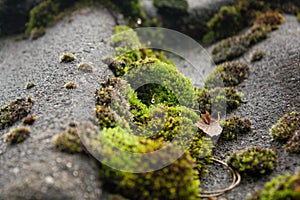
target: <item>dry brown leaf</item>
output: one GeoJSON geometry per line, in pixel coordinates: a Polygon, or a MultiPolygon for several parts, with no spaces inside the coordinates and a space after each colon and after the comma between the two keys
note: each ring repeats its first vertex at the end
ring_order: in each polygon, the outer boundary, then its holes
{"type": "Polygon", "coordinates": [[[205,114],[201,114],[201,117],[198,122],[197,121],[194,125],[201,129],[204,132],[210,136],[212,136],[211,137],[220,135],[222,131],[222,128],[219,123],[220,119],[220,115],[218,113],[218,118],[217,120],[212,118],[210,115],[210,114],[207,110],[205,114]]]}

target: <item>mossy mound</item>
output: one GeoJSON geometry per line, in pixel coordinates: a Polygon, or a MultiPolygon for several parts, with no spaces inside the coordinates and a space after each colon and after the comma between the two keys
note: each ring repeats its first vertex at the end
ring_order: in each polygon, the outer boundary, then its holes
{"type": "Polygon", "coordinates": [[[75,124],[70,124],[66,131],[61,133],[54,136],[53,141],[54,146],[60,150],[63,151],[70,153],[80,153],[85,151],[85,149],[81,142],[81,140],[78,134],[75,124]]]}
{"type": "Polygon", "coordinates": [[[284,148],[289,152],[300,153],[300,141],[299,137],[300,123],[300,112],[293,112],[286,114],[282,117],[279,120],[275,125],[274,124],[270,130],[270,133],[273,137],[275,139],[284,143],[285,143],[284,148]]]}
{"type": "Polygon", "coordinates": [[[249,29],[243,34],[239,36],[232,37],[225,39],[214,45],[212,52],[212,56],[215,63],[220,63],[226,61],[232,60],[240,56],[246,52],[248,48],[257,43],[268,37],[269,34],[272,30],[277,29],[280,24],[284,22],[284,17],[280,13],[276,12],[266,12],[258,17],[250,29],[249,29]]]}
{"type": "Polygon", "coordinates": [[[288,173],[284,175],[280,175],[274,178],[270,181],[265,184],[264,188],[259,190],[255,193],[246,199],[248,200],[271,200],[269,199],[276,200],[281,200],[286,199],[295,200],[300,199],[300,194],[299,190],[300,184],[300,173],[299,168],[294,175],[292,175],[288,173]]]}
{"type": "Polygon", "coordinates": [[[220,82],[220,78],[221,78],[225,87],[235,86],[241,83],[242,82],[246,79],[249,72],[249,65],[238,62],[227,62],[220,65],[210,74],[208,76],[205,80],[205,87],[208,88],[212,88],[216,87],[216,84],[220,82]]]}
{"type": "Polygon", "coordinates": [[[12,125],[16,122],[20,120],[24,117],[25,117],[29,114],[34,103],[34,100],[30,97],[26,98],[18,98],[4,105],[0,108],[0,130],[1,130],[12,125]]]}
{"type": "Polygon", "coordinates": [[[227,164],[236,170],[246,175],[257,176],[270,173],[274,170],[276,165],[278,161],[278,158],[277,153],[270,149],[265,149],[258,147],[250,147],[250,148],[236,152],[229,156],[227,160],[227,164]]]}
{"type": "Polygon", "coordinates": [[[27,117],[26,117],[21,120],[22,124],[27,125],[31,125],[36,121],[36,117],[34,116],[29,116],[27,117]]]}
{"type": "Polygon", "coordinates": [[[201,113],[205,113],[207,111],[211,113],[212,105],[213,105],[215,110],[220,111],[225,111],[230,112],[235,109],[239,106],[242,100],[242,95],[239,93],[237,91],[234,87],[226,87],[224,88],[218,87],[208,90],[207,88],[203,88],[197,89],[196,94],[197,92],[197,101],[199,104],[199,109],[201,113]]]}
{"type": "MultiPolygon", "coordinates": [[[[281,0],[270,0],[272,1],[254,0],[249,1],[247,0],[239,0],[234,4],[229,6],[225,6],[221,7],[219,11],[208,21],[207,26],[208,30],[206,34],[203,38],[203,41],[213,41],[223,39],[237,34],[245,28],[252,25],[257,17],[261,19],[261,13],[271,12],[275,10],[291,14],[295,14],[299,8],[299,2],[292,0],[285,1],[281,0]]],[[[272,19],[266,23],[273,22],[278,23],[278,21],[274,21],[274,17],[272,15],[272,19]]],[[[264,23],[265,21],[270,19],[263,19],[264,23]]],[[[277,24],[275,24],[274,28],[276,28],[277,24]]]]}
{"type": "Polygon", "coordinates": [[[91,140],[91,147],[95,153],[102,155],[102,162],[114,167],[123,169],[124,171],[115,170],[103,164],[99,172],[104,181],[104,187],[115,188],[117,192],[131,199],[196,199],[200,192],[198,174],[194,169],[196,166],[194,160],[189,153],[185,153],[177,160],[171,164],[159,170],[141,173],[136,173],[124,172],[128,170],[138,169],[141,170],[155,167],[159,161],[170,161],[170,154],[175,153],[177,150],[169,145],[165,146],[165,142],[161,139],[154,140],[145,138],[137,137],[131,134],[126,130],[119,127],[111,128],[105,128],[100,132],[97,127],[92,127],[90,123],[81,123],[82,127],[79,124],[79,129],[93,132],[85,134],[95,136],[91,140]],[[158,150],[163,152],[154,155],[149,159],[143,157],[143,154],[154,152],[158,150]],[[134,153],[134,157],[130,156],[131,153],[134,153]],[[116,152],[116,147],[119,151],[116,152]]]}
{"type": "Polygon", "coordinates": [[[225,140],[231,140],[235,139],[240,135],[247,134],[251,132],[251,121],[248,119],[242,119],[239,117],[235,115],[234,116],[230,118],[220,122],[220,123],[223,128],[221,135],[221,138],[225,140]]]}
{"type": "Polygon", "coordinates": [[[4,138],[5,142],[9,142],[10,144],[14,144],[22,142],[27,139],[30,135],[30,129],[27,127],[19,127],[17,128],[16,128],[12,130],[8,133],[4,135],[4,138]]]}
{"type": "Polygon", "coordinates": [[[256,51],[255,51],[251,54],[250,61],[253,62],[259,61],[264,57],[265,53],[264,51],[260,50],[256,51]]]}

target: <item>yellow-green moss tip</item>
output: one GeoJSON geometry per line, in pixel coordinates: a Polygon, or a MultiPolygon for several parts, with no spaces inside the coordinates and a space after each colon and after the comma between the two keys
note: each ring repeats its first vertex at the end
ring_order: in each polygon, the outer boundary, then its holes
{"type": "Polygon", "coordinates": [[[221,135],[221,139],[227,140],[231,140],[235,139],[239,136],[241,135],[250,133],[252,131],[251,126],[251,121],[248,119],[243,119],[235,115],[234,116],[230,118],[220,122],[220,123],[223,128],[221,135]]]}
{"type": "Polygon", "coordinates": [[[300,142],[299,138],[300,124],[300,112],[298,111],[299,112],[293,111],[295,112],[288,113],[281,117],[276,124],[272,126],[271,130],[270,128],[270,133],[273,137],[275,139],[284,143],[285,143],[284,147],[287,151],[291,152],[300,153],[300,142]]]}
{"type": "Polygon", "coordinates": [[[17,99],[7,103],[0,108],[0,130],[10,126],[14,124],[16,122],[27,116],[30,112],[34,103],[34,100],[30,97],[26,98],[17,98],[17,99]]]}
{"type": "Polygon", "coordinates": [[[66,63],[71,62],[75,60],[76,60],[75,54],[74,56],[72,53],[65,53],[61,55],[60,58],[60,63],[64,63],[62,62],[66,63]]]}
{"type": "Polygon", "coordinates": [[[93,72],[93,68],[94,68],[92,64],[90,63],[80,63],[78,66],[78,70],[85,72],[93,72]]]}
{"type": "Polygon", "coordinates": [[[300,22],[300,11],[298,11],[297,16],[298,22],[300,22]]]}
{"type": "Polygon", "coordinates": [[[73,82],[69,82],[67,83],[63,86],[67,89],[76,89],[77,87],[77,85],[73,82]]]}
{"type": "Polygon", "coordinates": [[[300,184],[300,171],[298,167],[294,175],[292,175],[288,173],[284,175],[279,175],[268,182],[264,185],[264,188],[260,189],[247,198],[247,200],[279,200],[288,199],[295,200],[300,199],[300,194],[299,190],[300,184]]]}
{"type": "Polygon", "coordinates": [[[226,163],[241,173],[252,176],[257,176],[270,173],[275,169],[276,165],[278,162],[278,157],[276,152],[270,149],[264,149],[260,147],[250,147],[250,148],[243,150],[235,152],[229,156],[226,163]]]}
{"type": "Polygon", "coordinates": [[[26,83],[28,84],[23,88],[27,90],[28,89],[30,89],[36,86],[37,85],[33,82],[28,82],[30,83],[26,83]]]}
{"type": "Polygon", "coordinates": [[[264,57],[265,53],[265,52],[261,50],[256,50],[258,51],[255,51],[251,54],[250,59],[251,62],[254,62],[259,61],[264,57]]]}
{"type": "Polygon", "coordinates": [[[21,120],[22,124],[27,125],[31,125],[35,122],[36,118],[35,116],[29,116],[27,117],[26,117],[21,120]]]}
{"type": "Polygon", "coordinates": [[[23,142],[25,140],[30,136],[30,128],[26,127],[20,127],[16,128],[12,130],[8,133],[4,135],[4,141],[12,144],[23,142]]]}

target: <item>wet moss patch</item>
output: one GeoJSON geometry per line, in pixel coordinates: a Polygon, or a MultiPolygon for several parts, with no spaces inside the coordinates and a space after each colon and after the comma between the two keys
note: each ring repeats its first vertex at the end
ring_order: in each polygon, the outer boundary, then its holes
{"type": "Polygon", "coordinates": [[[278,161],[277,153],[270,149],[265,149],[258,147],[250,147],[250,148],[236,152],[233,153],[227,160],[227,164],[229,165],[241,173],[242,173],[246,175],[257,176],[270,173],[274,170],[276,165],[278,161]]]}
{"type": "Polygon", "coordinates": [[[4,135],[4,141],[10,143],[10,144],[14,144],[22,142],[27,139],[30,135],[30,129],[27,127],[20,127],[16,128],[12,130],[8,133],[4,135]]]}
{"type": "Polygon", "coordinates": [[[0,130],[10,126],[14,124],[16,122],[20,120],[24,117],[25,117],[29,114],[34,103],[34,100],[30,97],[26,98],[18,98],[4,105],[0,108],[0,130]]]}

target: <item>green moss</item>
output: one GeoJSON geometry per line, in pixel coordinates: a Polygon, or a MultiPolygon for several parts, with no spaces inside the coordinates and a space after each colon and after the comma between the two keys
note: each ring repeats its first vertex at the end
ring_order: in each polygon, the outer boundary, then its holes
{"type": "Polygon", "coordinates": [[[187,14],[188,10],[188,2],[185,0],[153,0],[154,6],[158,8],[158,12],[159,12],[164,15],[168,15],[170,16],[187,14]]]}
{"type": "Polygon", "coordinates": [[[66,63],[71,62],[75,60],[76,60],[76,56],[74,54],[70,53],[65,53],[61,55],[60,58],[60,63],[66,63]]]}
{"type": "Polygon", "coordinates": [[[241,173],[248,175],[255,176],[271,173],[274,169],[278,161],[278,158],[277,153],[270,149],[265,149],[258,147],[250,147],[250,148],[236,152],[229,156],[226,163],[241,173]]]}
{"type": "Polygon", "coordinates": [[[205,113],[207,111],[211,113],[212,105],[213,105],[215,110],[219,111],[223,111],[225,110],[224,106],[226,106],[226,111],[229,112],[237,108],[240,104],[242,100],[242,95],[239,93],[237,91],[234,87],[226,87],[224,88],[218,87],[209,90],[206,88],[201,88],[196,90],[197,96],[197,100],[199,104],[199,109],[201,113],[205,113]]]}
{"type": "Polygon", "coordinates": [[[72,6],[77,0],[63,0],[65,1],[57,0],[46,0],[44,1],[43,1],[32,9],[30,12],[29,16],[29,20],[27,24],[27,28],[25,32],[25,34],[30,35],[34,29],[39,30],[39,31],[54,24],[57,21],[63,17],[64,15],[63,11],[67,8],[72,6]]]}
{"type": "MultiPolygon", "coordinates": [[[[100,174],[105,182],[104,188],[114,185],[118,192],[124,196],[133,199],[195,199],[199,194],[199,180],[197,176],[197,171],[194,170],[195,165],[194,161],[188,153],[184,153],[180,158],[170,165],[159,170],[142,173],[129,173],[115,170],[103,165],[100,174]]],[[[161,140],[153,140],[137,137],[128,133],[127,131],[119,127],[114,128],[104,128],[92,142],[95,153],[99,152],[104,158],[103,162],[105,163],[105,158],[110,158],[109,163],[113,163],[115,166],[124,167],[121,169],[137,169],[142,170],[155,165],[158,160],[169,160],[169,153],[175,150],[173,147],[166,147],[167,150],[149,160],[143,161],[139,157],[135,158],[128,156],[126,153],[120,157],[116,156],[116,152],[113,151],[112,148],[117,148],[123,152],[144,153],[150,153],[163,147],[165,143],[161,140]],[[105,137],[106,143],[102,138],[105,137]]],[[[90,128],[82,127],[87,130],[93,130],[90,128]]],[[[87,135],[95,135],[93,133],[87,135]]]]}
{"type": "Polygon", "coordinates": [[[217,86],[220,81],[220,77],[221,78],[225,87],[235,86],[239,84],[245,80],[249,72],[249,65],[238,62],[227,62],[220,65],[210,74],[208,76],[205,80],[205,87],[208,88],[213,88],[217,86]]]}
{"type": "Polygon", "coordinates": [[[286,114],[282,117],[279,120],[275,125],[274,124],[270,130],[270,134],[274,137],[273,138],[284,143],[284,147],[288,152],[299,153],[300,153],[300,141],[299,137],[300,123],[300,112],[293,112],[286,114]]]}
{"type": "Polygon", "coordinates": [[[220,63],[226,61],[232,60],[240,56],[246,52],[248,48],[266,38],[267,38],[269,33],[273,30],[277,28],[279,24],[283,23],[284,17],[280,13],[276,12],[266,12],[258,17],[250,29],[243,34],[239,36],[228,38],[214,45],[212,52],[212,56],[215,63],[220,63]]]}
{"type": "Polygon", "coordinates": [[[22,124],[27,125],[31,125],[35,122],[36,118],[35,116],[29,116],[27,117],[26,117],[21,120],[22,124]]]}
{"type": "Polygon", "coordinates": [[[69,82],[67,83],[63,86],[67,89],[76,89],[77,87],[77,85],[73,82],[69,82]]]}
{"type": "Polygon", "coordinates": [[[63,151],[70,153],[80,153],[85,151],[85,149],[81,142],[80,138],[77,131],[76,126],[70,124],[70,125],[65,132],[63,132],[54,136],[53,141],[54,146],[60,150],[63,151]]]}
{"type": "Polygon", "coordinates": [[[93,72],[93,65],[89,63],[80,63],[78,66],[78,70],[85,72],[93,72]]]}
{"type": "Polygon", "coordinates": [[[185,77],[179,71],[174,65],[165,63],[158,60],[153,61],[155,62],[148,62],[140,61],[139,67],[134,68],[129,72],[125,79],[130,83],[132,88],[139,88],[139,86],[145,86],[138,92],[144,94],[148,93],[147,97],[143,97],[142,102],[151,102],[151,99],[154,95],[155,103],[160,103],[165,104],[169,106],[175,106],[179,104],[187,107],[192,108],[195,104],[196,97],[194,89],[191,80],[185,77]],[[150,83],[146,86],[145,83],[150,83]],[[149,94],[151,96],[149,99],[149,94]]]}
{"type": "Polygon", "coordinates": [[[223,6],[218,13],[217,12],[214,16],[207,24],[209,31],[204,37],[206,41],[209,40],[217,40],[225,38],[230,36],[235,35],[240,31],[243,25],[243,21],[244,21],[240,12],[235,6],[223,6]]]}
{"type": "Polygon", "coordinates": [[[298,11],[297,16],[298,21],[300,22],[300,11],[298,11]]]}
{"type": "Polygon", "coordinates": [[[299,2],[292,0],[285,1],[283,0],[271,0],[267,1],[259,0],[250,0],[252,1],[244,0],[239,0],[234,4],[229,6],[225,6],[221,7],[219,11],[208,21],[207,26],[208,30],[206,34],[203,38],[203,41],[212,41],[216,40],[221,39],[235,35],[241,31],[245,28],[252,25],[256,18],[262,13],[269,12],[275,10],[282,12],[286,12],[292,14],[296,14],[297,6],[299,9],[299,2]]]}
{"type": "Polygon", "coordinates": [[[27,84],[24,89],[27,89],[25,90],[30,89],[36,86],[34,82],[31,82],[27,83],[27,84]]]}
{"type": "Polygon", "coordinates": [[[274,124],[270,130],[270,134],[277,140],[281,140],[286,141],[292,138],[295,132],[300,129],[300,112],[293,112],[285,114],[283,117],[282,116],[279,120],[275,125],[274,124]]]}
{"type": "Polygon", "coordinates": [[[299,190],[300,184],[300,170],[296,171],[295,175],[292,175],[288,173],[284,175],[280,175],[274,178],[265,184],[264,188],[263,189],[259,189],[256,193],[252,194],[247,200],[271,200],[269,199],[275,200],[279,200],[288,199],[293,200],[300,199],[300,194],[299,190]]]}
{"type": "Polygon", "coordinates": [[[17,128],[16,128],[12,130],[8,133],[4,135],[4,141],[13,144],[22,142],[30,136],[30,129],[27,127],[19,127],[17,128]]]}
{"type": "Polygon", "coordinates": [[[26,98],[18,98],[4,105],[0,108],[0,130],[1,130],[12,125],[16,122],[29,114],[33,105],[34,101],[31,97],[26,98]]]}
{"type": "Polygon", "coordinates": [[[247,134],[251,132],[251,121],[248,119],[242,119],[235,115],[234,116],[230,118],[220,122],[220,123],[223,128],[221,135],[221,138],[225,140],[231,140],[235,139],[240,135],[247,134]]]}
{"type": "Polygon", "coordinates": [[[95,110],[95,115],[97,119],[97,123],[99,124],[101,128],[113,128],[117,126],[117,124],[115,114],[109,107],[103,106],[97,106],[95,110]]]}
{"type": "Polygon", "coordinates": [[[254,51],[251,55],[250,60],[251,62],[255,62],[260,60],[264,57],[265,53],[264,51],[260,50],[256,51],[254,51]]]}

